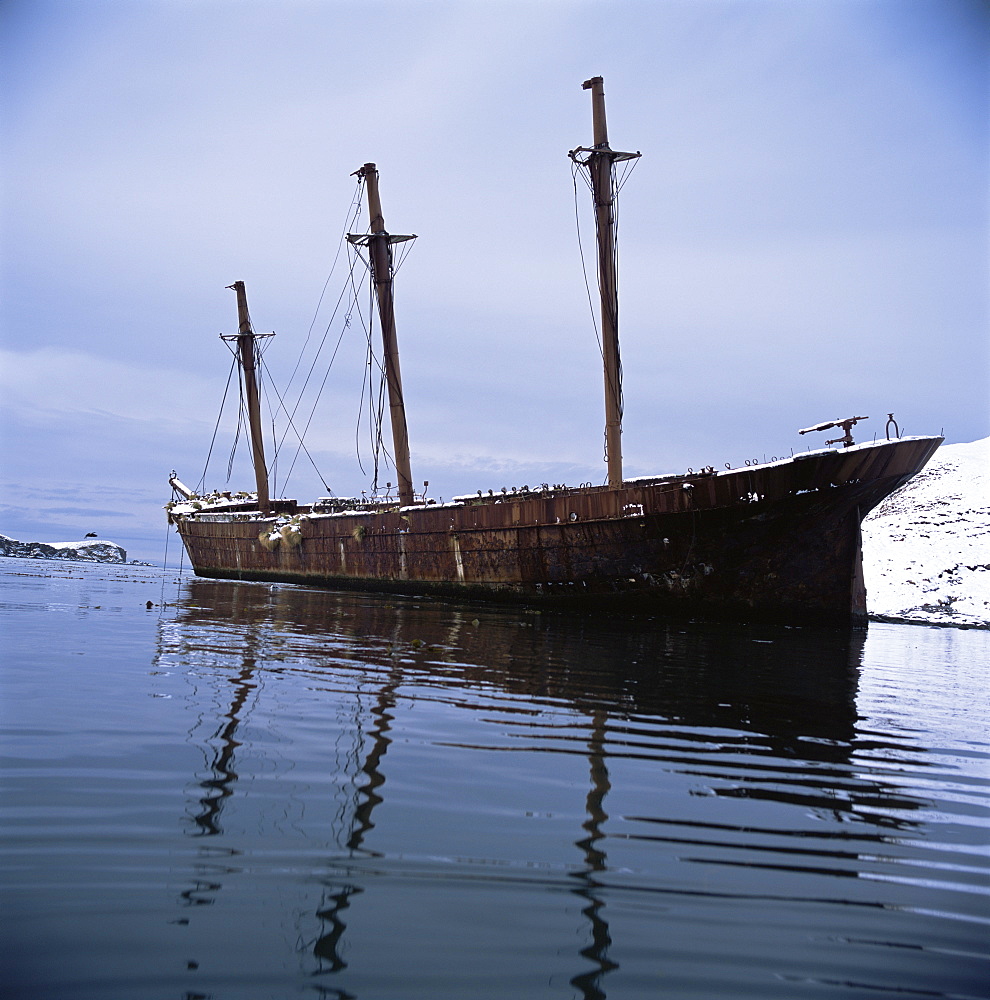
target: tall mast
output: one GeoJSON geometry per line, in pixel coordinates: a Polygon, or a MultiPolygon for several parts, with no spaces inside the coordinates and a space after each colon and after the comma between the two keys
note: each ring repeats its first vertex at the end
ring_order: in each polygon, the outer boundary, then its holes
{"type": "Polygon", "coordinates": [[[410,462],[407,426],[404,405],[395,325],[392,286],[393,270],[391,245],[416,238],[410,235],[390,235],[385,229],[378,187],[378,172],[374,163],[366,163],[354,174],[365,181],[369,213],[369,234],[347,236],[348,242],[368,248],[370,265],[378,303],[384,353],[384,367],[389,399],[394,458],[397,475],[400,504],[404,506],[413,504],[413,491],[410,462]]]}
{"type": "Polygon", "coordinates": [[[621,441],[622,398],[621,385],[621,367],[618,336],[618,305],[615,238],[616,221],[614,207],[615,199],[614,162],[640,157],[640,153],[625,153],[611,150],[608,141],[604,96],[603,77],[597,76],[583,82],[583,89],[592,91],[593,131],[593,146],[574,149],[569,154],[574,162],[587,168],[594,201],[598,247],[598,273],[601,303],[601,326],[604,373],[606,432],[606,451],[609,487],[620,487],[623,481],[621,441]]]}
{"type": "Polygon", "coordinates": [[[256,337],[249,314],[244,281],[237,281],[232,285],[226,287],[234,289],[237,299],[239,329],[236,338],[239,358],[243,374],[247,402],[253,463],[257,488],[259,509],[267,515],[271,510],[267,469],[265,461],[260,406],[255,359],[256,337]]]}

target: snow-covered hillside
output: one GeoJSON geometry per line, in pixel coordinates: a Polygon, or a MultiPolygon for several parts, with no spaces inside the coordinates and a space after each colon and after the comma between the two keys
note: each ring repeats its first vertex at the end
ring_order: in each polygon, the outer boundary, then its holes
{"type": "Polygon", "coordinates": [[[126,551],[115,543],[95,538],[69,542],[21,542],[0,534],[0,556],[7,556],[40,559],[58,559],[118,563],[126,562],[126,551]]]}
{"type": "Polygon", "coordinates": [[[924,470],[871,513],[863,522],[863,544],[868,608],[872,616],[941,624],[990,626],[990,438],[971,443],[943,446],[924,470]]]}

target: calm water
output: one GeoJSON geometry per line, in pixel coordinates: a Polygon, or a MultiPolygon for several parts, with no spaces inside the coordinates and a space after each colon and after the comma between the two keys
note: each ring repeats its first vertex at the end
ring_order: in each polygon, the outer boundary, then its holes
{"type": "Polygon", "coordinates": [[[866,632],[680,624],[614,617],[604,621],[452,603],[185,579],[151,569],[0,560],[2,628],[2,814],[4,998],[390,998],[799,998],[990,997],[990,715],[987,698],[990,633],[875,624],[866,632]]]}

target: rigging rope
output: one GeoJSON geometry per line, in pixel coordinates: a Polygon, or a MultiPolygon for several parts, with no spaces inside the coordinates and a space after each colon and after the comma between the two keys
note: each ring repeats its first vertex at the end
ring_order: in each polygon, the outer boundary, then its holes
{"type": "MultiPolygon", "coordinates": [[[[301,435],[296,429],[294,423],[295,416],[302,403],[303,396],[313,374],[318,360],[324,348],[335,318],[348,287],[347,281],[353,285],[353,271],[356,262],[352,262],[345,284],[338,299],[329,322],[293,408],[291,412],[282,404],[290,425],[296,434],[299,444],[290,467],[290,474],[298,459],[300,447],[304,450],[303,441],[311,423],[334,362],[341,345],[343,337],[350,324],[350,319],[354,308],[353,303],[348,305],[341,330],[320,386],[317,392],[301,435]]],[[[280,450],[288,433],[289,427],[287,427],[276,447],[280,450]]],[[[329,490],[321,473],[316,470],[325,487],[329,490]]],[[[306,452],[312,464],[314,459],[306,452]]]]}
{"type": "MultiPolygon", "coordinates": [[[[284,391],[287,397],[290,388],[306,351],[328,287],[338,262],[342,250],[347,243],[346,236],[349,231],[356,231],[356,226],[362,210],[361,196],[364,184],[363,177],[358,179],[338,243],[336,252],[322,290],[311,322],[294,368],[284,391]]],[[[342,291],[328,324],[328,333],[343,295],[342,291]]],[[[326,338],[326,332],[317,353],[318,357],[326,338]]]]}
{"type": "MultiPolygon", "coordinates": [[[[279,403],[279,407],[286,415],[289,427],[296,433],[299,443],[297,450],[285,479],[286,483],[291,475],[300,450],[304,451],[322,484],[329,494],[333,492],[326,482],[308,449],[305,447],[303,435],[299,434],[285,405],[283,400],[270,376],[266,365],[265,370],[269,376],[268,382],[279,403]]],[[[276,408],[270,407],[274,415],[276,408]]],[[[274,432],[274,416],[273,418],[273,434],[274,432]]]]}
{"type": "MultiPolygon", "coordinates": [[[[254,346],[259,388],[269,406],[274,447],[270,460],[273,495],[278,464],[290,432],[294,434],[298,442],[284,478],[283,489],[287,486],[301,453],[305,453],[325,490],[333,493],[304,442],[346,334],[356,315],[367,344],[360,402],[355,429],[355,444],[359,466],[366,475],[362,459],[361,434],[366,395],[369,442],[373,458],[373,487],[377,491],[381,460],[394,465],[394,460],[385,443],[384,424],[386,401],[386,374],[383,360],[375,353],[373,333],[375,322],[375,290],[373,281],[369,281],[369,314],[366,320],[362,307],[359,285],[355,273],[359,259],[371,277],[371,262],[346,240],[347,231],[355,232],[362,209],[363,178],[359,178],[328,275],[321,290],[313,317],[284,391],[280,394],[263,357],[269,345],[258,340],[254,346]],[[318,344],[312,349],[314,329],[345,245],[352,248],[351,260],[340,293],[318,344]],[[343,320],[323,376],[309,405],[308,394],[312,393],[317,364],[327,348],[335,323],[343,320]],[[303,370],[306,377],[290,401],[290,391],[303,370]],[[280,434],[276,423],[278,409],[285,415],[286,423],[280,434]],[[308,413],[300,432],[299,415],[306,399],[308,413]],[[270,405],[272,394],[279,401],[277,406],[270,405]],[[307,367],[305,359],[311,352],[312,358],[307,367]],[[375,368],[379,374],[376,385],[375,368]]],[[[238,372],[238,414],[234,438],[227,464],[227,482],[231,477],[242,430],[247,439],[249,424],[243,374],[238,363],[238,349],[225,340],[234,357],[200,485],[203,489],[235,367],[238,372]]],[[[394,261],[389,253],[390,273],[395,274],[405,261],[412,244],[411,240],[397,251],[394,261]]]]}
{"type": "MultiPolygon", "coordinates": [[[[594,187],[589,173],[580,172],[580,165],[575,160],[572,164],[572,179],[575,203],[575,217],[579,250],[592,322],[603,363],[605,359],[605,352],[588,276],[588,269],[581,234],[579,201],[577,187],[577,176],[579,172],[594,197],[594,187]]],[[[615,296],[617,300],[618,248],[618,194],[639,158],[626,161],[621,176],[617,181],[614,165],[610,172],[611,225],[616,238],[611,241],[612,270],[616,283],[615,296]]],[[[599,260],[597,267],[598,288],[602,308],[609,311],[613,329],[617,329],[617,303],[611,295],[605,295],[604,273],[599,260]]],[[[617,408],[620,420],[624,414],[624,395],[622,385],[622,367],[620,354],[618,361],[616,375],[617,408]]],[[[601,233],[597,209],[594,216],[599,247],[601,244],[601,233]]],[[[609,458],[605,447],[605,461],[609,458]]],[[[612,391],[610,386],[607,391],[612,391]]]]}
{"type": "MultiPolygon", "coordinates": [[[[577,162],[572,162],[572,179],[574,194],[574,201],[575,217],[578,245],[586,291],[593,326],[601,355],[604,363],[604,351],[603,347],[588,276],[588,271],[581,233],[579,197],[577,186],[577,177],[581,171],[577,162]]],[[[582,178],[590,185],[585,175],[581,173],[582,178]]]]}
{"type": "Polygon", "coordinates": [[[246,405],[244,389],[243,374],[238,364],[238,382],[239,394],[238,419],[234,441],[232,445],[228,463],[226,481],[229,483],[232,474],[232,470],[237,447],[243,426],[247,420],[246,405]]]}
{"type": "MultiPolygon", "coordinates": [[[[357,461],[362,472],[367,476],[361,452],[361,427],[365,412],[365,401],[367,397],[368,434],[373,461],[372,471],[373,477],[372,489],[377,493],[381,458],[394,467],[394,458],[385,444],[383,428],[387,378],[383,361],[379,359],[374,350],[375,292],[371,262],[355,250],[355,254],[364,264],[369,277],[368,294],[369,319],[366,324],[358,304],[357,308],[367,346],[358,413],[355,425],[355,449],[357,461]],[[380,372],[377,390],[373,379],[375,367],[380,372]]],[[[359,302],[357,288],[353,287],[355,303],[359,302]]],[[[391,267],[393,275],[396,268],[391,267]]]]}
{"type": "MultiPolygon", "coordinates": [[[[275,424],[276,408],[272,407],[268,396],[267,381],[263,378],[263,374],[267,374],[267,369],[262,360],[260,350],[256,355],[255,371],[259,389],[259,394],[264,396],[268,412],[271,416],[272,434],[273,442],[277,433],[275,424]]],[[[278,497],[277,484],[278,449],[274,449],[269,462],[267,472],[269,477],[270,497],[278,497]]]]}
{"type": "Polygon", "coordinates": [[[373,336],[375,321],[375,290],[373,286],[373,275],[369,266],[370,277],[368,290],[369,304],[369,324],[365,331],[367,347],[365,372],[367,377],[369,405],[368,410],[368,420],[369,440],[373,461],[372,490],[377,493],[383,434],[384,384],[384,369],[375,354],[373,336]],[[377,389],[373,379],[376,365],[379,370],[377,389]]]}
{"type": "MultiPolygon", "coordinates": [[[[619,188],[616,181],[616,175],[613,168],[610,179],[611,223],[613,232],[611,265],[614,282],[613,297],[609,297],[607,301],[614,330],[618,331],[618,265],[619,245],[618,232],[619,226],[618,203],[618,194],[619,188]]],[[[624,414],[624,398],[622,382],[622,370],[621,353],[617,358],[616,382],[617,396],[616,401],[620,422],[624,414]]],[[[600,284],[604,278],[600,277],[600,284]]]]}
{"type": "Polygon", "coordinates": [[[212,452],[215,444],[226,401],[229,391],[234,371],[237,365],[237,358],[234,354],[231,365],[217,418],[204,467],[203,472],[197,484],[196,491],[200,493],[205,492],[205,484],[212,452]]]}

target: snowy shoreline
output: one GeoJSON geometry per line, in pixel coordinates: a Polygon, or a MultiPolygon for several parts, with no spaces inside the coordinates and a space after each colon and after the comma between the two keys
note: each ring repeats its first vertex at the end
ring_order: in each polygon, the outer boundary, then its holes
{"type": "Polygon", "coordinates": [[[863,522],[863,548],[868,610],[872,621],[978,628],[990,628],[990,438],[970,443],[943,446],[925,469],[868,515],[863,522]]]}
{"type": "Polygon", "coordinates": [[[95,538],[89,538],[78,541],[45,543],[36,541],[22,542],[0,534],[0,556],[40,559],[54,559],[109,563],[127,563],[126,552],[119,544],[95,538]]]}

